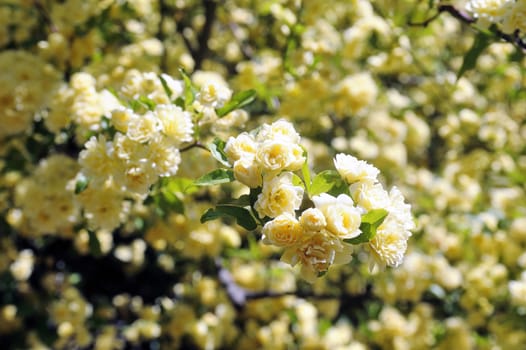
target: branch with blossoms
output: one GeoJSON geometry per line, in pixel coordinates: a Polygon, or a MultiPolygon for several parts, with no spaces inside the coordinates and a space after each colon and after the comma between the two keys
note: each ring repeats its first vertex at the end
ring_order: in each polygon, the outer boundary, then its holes
{"type": "Polygon", "coordinates": [[[196,184],[203,186],[237,181],[249,187],[247,193],[227,204],[220,204],[206,211],[201,218],[202,222],[225,217],[234,217],[239,225],[251,231],[261,226],[262,242],[284,249],[281,260],[293,266],[298,265],[303,279],[311,283],[327,272],[332,265],[350,263],[356,246],[365,246],[372,256],[371,267],[398,266],[402,261],[414,225],[409,206],[398,189],[394,187],[388,193],[378,181],[379,170],[372,165],[346,154],[338,154],[334,159],[335,170],[325,170],[315,175],[311,173],[307,163],[308,153],[300,144],[301,139],[291,123],[283,119],[270,124],[263,124],[259,128],[230,138],[225,142],[220,140],[215,142],[214,158],[228,167],[214,170],[197,180],[196,184]]]}
{"type": "Polygon", "coordinates": [[[472,46],[466,54],[462,65],[457,75],[460,78],[465,72],[474,68],[478,57],[491,43],[499,39],[512,44],[523,54],[526,52],[526,41],[523,40],[526,33],[526,6],[524,2],[507,1],[481,2],[477,0],[470,0],[466,6],[466,11],[461,10],[452,5],[446,4],[436,6],[437,13],[425,20],[418,22],[414,22],[411,18],[407,23],[412,26],[421,26],[426,27],[431,23],[440,17],[441,13],[447,13],[458,20],[477,29],[478,33],[472,46]],[[481,23],[481,26],[474,26],[481,23]]]}

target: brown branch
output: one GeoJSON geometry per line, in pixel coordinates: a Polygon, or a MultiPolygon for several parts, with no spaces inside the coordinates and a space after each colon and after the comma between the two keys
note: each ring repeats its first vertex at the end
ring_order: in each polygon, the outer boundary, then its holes
{"type": "Polygon", "coordinates": [[[42,17],[43,20],[45,24],[49,27],[51,33],[56,32],[57,32],[57,28],[54,24],[49,13],[45,7],[40,0],[34,0],[33,3],[35,7],[42,17]]]}
{"type": "Polygon", "coordinates": [[[157,34],[157,38],[161,43],[163,47],[163,51],[160,60],[160,68],[161,72],[167,71],[167,53],[166,46],[164,42],[166,38],[164,31],[165,17],[169,9],[166,3],[166,0],[159,0],[159,5],[160,19],[157,34]]]}
{"type": "Polygon", "coordinates": [[[208,40],[209,40],[212,32],[212,28],[215,21],[216,17],[217,2],[213,0],[204,0],[205,18],[205,22],[203,27],[197,38],[198,44],[198,48],[194,56],[195,66],[195,70],[199,70],[201,67],[204,60],[210,51],[208,44],[208,40]]]}
{"type": "Polygon", "coordinates": [[[448,13],[455,18],[465,23],[469,24],[473,23],[477,20],[471,17],[463,11],[459,10],[452,5],[439,5],[437,8],[437,13],[433,16],[422,22],[413,22],[410,20],[408,21],[408,25],[413,26],[421,26],[426,27],[432,22],[438,18],[444,12],[448,13]]]}
{"type": "Polygon", "coordinates": [[[199,142],[200,141],[195,141],[195,142],[187,146],[180,149],[179,148],[179,152],[183,153],[184,152],[188,151],[194,148],[200,148],[208,151],[208,148],[204,145],[199,142]]]}
{"type": "MultiPolygon", "coordinates": [[[[437,8],[437,13],[431,17],[421,22],[414,22],[410,20],[408,22],[408,26],[421,26],[426,27],[432,22],[438,18],[442,13],[448,13],[455,18],[462,22],[467,24],[471,24],[475,23],[477,19],[458,9],[452,5],[439,5],[437,8]]],[[[520,36],[520,31],[516,30],[513,34],[509,34],[505,33],[498,29],[493,25],[490,29],[492,33],[496,35],[499,38],[518,47],[523,51],[526,51],[526,43],[520,36]]]]}
{"type": "Polygon", "coordinates": [[[261,291],[257,292],[250,291],[238,285],[234,280],[230,272],[224,267],[220,258],[216,258],[215,261],[219,281],[226,291],[228,297],[236,309],[242,310],[249,301],[268,298],[279,298],[289,296],[293,296],[301,298],[307,298],[321,300],[328,300],[333,299],[344,300],[348,303],[357,302],[361,302],[364,298],[366,294],[350,295],[345,293],[333,294],[316,294],[312,292],[299,290],[295,291],[285,292],[261,291]]]}

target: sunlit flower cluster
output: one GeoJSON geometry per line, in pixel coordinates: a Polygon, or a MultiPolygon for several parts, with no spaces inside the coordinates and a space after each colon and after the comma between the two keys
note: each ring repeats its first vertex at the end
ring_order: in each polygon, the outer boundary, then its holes
{"type": "Polygon", "coordinates": [[[523,34],[526,32],[526,2],[519,0],[470,0],[466,6],[466,9],[471,12],[477,17],[499,25],[505,33],[513,33],[517,30],[523,34]]]}
{"type": "Polygon", "coordinates": [[[2,0],[0,8],[0,342],[5,349],[271,349],[522,349],[526,343],[524,320],[526,313],[526,121],[524,43],[526,5],[524,0],[390,1],[386,0],[282,1],[97,0],[2,0]]]}
{"type": "Polygon", "coordinates": [[[361,235],[362,215],[377,209],[387,210],[385,220],[374,234],[362,242],[367,242],[376,262],[381,266],[398,266],[401,262],[407,247],[407,241],[414,226],[410,211],[410,206],[404,203],[403,197],[398,189],[393,188],[390,193],[386,192],[378,181],[379,170],[367,162],[359,160],[351,155],[338,154],[333,161],[339,175],[345,184],[345,190],[336,196],[323,192],[314,194],[308,193],[313,206],[308,208],[302,207],[305,191],[310,192],[310,179],[305,179],[306,173],[303,168],[303,181],[293,173],[306,165],[306,151],[299,145],[300,137],[291,124],[282,119],[272,124],[265,124],[251,133],[243,133],[236,137],[231,137],[226,144],[224,150],[233,166],[234,175],[236,179],[252,188],[260,189],[253,207],[259,219],[265,221],[262,231],[264,243],[284,248],[282,260],[292,265],[301,264],[301,276],[312,283],[318,275],[325,273],[331,265],[348,263],[352,258],[352,245],[344,240],[353,240],[361,235]],[[241,172],[240,163],[245,165],[241,172]]]}

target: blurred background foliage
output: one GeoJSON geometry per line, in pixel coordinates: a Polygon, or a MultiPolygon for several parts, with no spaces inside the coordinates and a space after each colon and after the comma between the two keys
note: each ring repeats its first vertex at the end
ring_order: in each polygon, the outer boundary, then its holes
{"type": "MultiPolygon", "coordinates": [[[[466,0],[445,4],[441,1],[202,0],[2,0],[0,6],[0,343],[4,349],[389,349],[521,349],[526,343],[526,115],[524,50],[519,32],[507,37],[498,28],[475,20],[464,9],[466,0]],[[162,86],[144,75],[164,73],[182,82],[181,67],[198,87],[213,79],[236,92],[254,89],[256,101],[201,128],[202,141],[228,137],[282,117],[291,121],[302,136],[313,171],[329,168],[336,152],[350,153],[379,167],[385,185],[397,185],[411,204],[417,226],[401,267],[370,273],[368,258],[359,252],[350,264],[335,268],[311,285],[299,279],[296,271],[279,261],[279,250],[259,243],[259,232],[248,232],[229,220],[199,223],[204,209],[244,192],[240,185],[193,187],[192,181],[217,166],[215,159],[198,146],[182,150],[177,175],[157,180],[144,198],[122,197],[105,225],[94,224],[74,200],[88,201],[86,191],[72,189],[70,182],[82,166],[79,155],[92,135],[113,134],[107,118],[113,99],[126,97],[134,110],[146,109],[162,86]]],[[[96,196],[92,201],[100,204],[114,197],[96,196]]]]}

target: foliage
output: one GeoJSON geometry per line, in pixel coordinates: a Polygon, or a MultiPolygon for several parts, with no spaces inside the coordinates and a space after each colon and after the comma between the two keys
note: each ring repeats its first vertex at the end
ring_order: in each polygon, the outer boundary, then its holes
{"type": "Polygon", "coordinates": [[[526,4],[523,0],[417,1],[360,0],[314,1],[162,0],[156,1],[7,0],[0,3],[0,343],[5,349],[141,348],[222,349],[333,348],[426,349],[518,349],[525,345],[524,315],[526,311],[526,122],[524,49],[526,4]]]}

